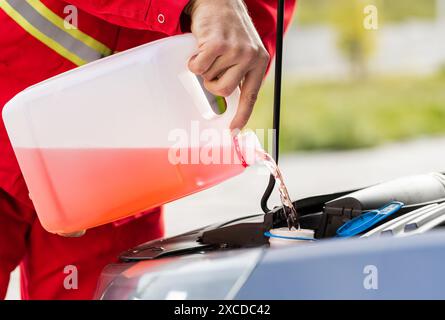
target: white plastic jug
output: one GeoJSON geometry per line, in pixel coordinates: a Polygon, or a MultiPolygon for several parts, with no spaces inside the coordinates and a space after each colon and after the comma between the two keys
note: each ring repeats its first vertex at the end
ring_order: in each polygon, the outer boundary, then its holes
{"type": "Polygon", "coordinates": [[[41,222],[46,230],[56,233],[66,233],[86,229],[120,219],[209,187],[243,171],[245,165],[239,161],[224,162],[208,161],[208,156],[226,152],[232,156],[235,148],[232,139],[215,139],[209,142],[209,135],[226,132],[237,108],[239,97],[238,91],[225,99],[227,110],[219,115],[212,106],[217,104],[218,100],[203,89],[198,78],[187,69],[188,60],[196,50],[196,40],[189,34],[164,39],[134,48],[72,70],[30,87],[17,95],[7,103],[3,111],[3,117],[7,131],[41,222]],[[207,130],[207,139],[201,137],[207,130]],[[205,161],[198,155],[205,155],[205,161]]]}

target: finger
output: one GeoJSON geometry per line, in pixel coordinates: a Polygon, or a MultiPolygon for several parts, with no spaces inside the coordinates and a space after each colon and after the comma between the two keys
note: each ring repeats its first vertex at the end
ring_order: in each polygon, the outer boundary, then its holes
{"type": "Polygon", "coordinates": [[[188,65],[190,71],[198,75],[201,75],[207,71],[212,65],[215,61],[222,53],[218,46],[209,46],[203,49],[202,49],[189,60],[188,65]]]}
{"type": "Polygon", "coordinates": [[[263,77],[265,73],[266,67],[259,67],[254,69],[253,69],[246,74],[244,81],[242,85],[239,105],[236,113],[231,123],[230,128],[232,130],[238,129],[242,129],[246,124],[252,114],[253,108],[257,99],[258,93],[261,86],[263,77]]]}
{"type": "Polygon", "coordinates": [[[81,231],[69,233],[59,233],[57,234],[63,237],[74,238],[75,238],[83,236],[86,232],[86,230],[83,230],[81,231]]]}
{"type": "Polygon", "coordinates": [[[204,85],[208,91],[215,95],[220,96],[226,97],[233,93],[233,92],[241,83],[247,71],[246,69],[239,65],[236,65],[226,70],[221,77],[211,81],[204,80],[204,85]]]}
{"type": "Polygon", "coordinates": [[[236,57],[232,57],[232,56],[228,54],[224,54],[226,55],[219,56],[209,68],[207,71],[202,74],[202,77],[206,80],[213,80],[216,78],[220,77],[224,72],[240,63],[234,63],[234,61],[237,61],[236,57]]]}

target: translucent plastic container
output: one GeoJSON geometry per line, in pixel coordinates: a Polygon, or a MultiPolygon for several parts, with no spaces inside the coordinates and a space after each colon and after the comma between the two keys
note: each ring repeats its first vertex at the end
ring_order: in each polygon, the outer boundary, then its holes
{"type": "Polygon", "coordinates": [[[203,89],[198,78],[187,69],[187,62],[196,49],[195,39],[189,34],[160,40],[108,57],[54,77],[24,90],[7,103],[3,111],[3,117],[8,133],[40,220],[45,229],[54,233],[67,233],[90,228],[132,215],[207,188],[242,172],[246,165],[240,159],[227,129],[235,113],[239,98],[238,90],[225,100],[215,98],[203,89]],[[220,153],[234,157],[234,161],[209,161],[208,156],[216,157],[220,153]],[[221,100],[226,109],[222,114],[215,111],[215,106],[221,107],[221,100]],[[208,139],[221,134],[221,139],[208,139]]]}

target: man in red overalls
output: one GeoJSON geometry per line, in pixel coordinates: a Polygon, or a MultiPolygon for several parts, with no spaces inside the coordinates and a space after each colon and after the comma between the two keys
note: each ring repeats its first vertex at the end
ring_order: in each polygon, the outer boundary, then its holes
{"type": "MultiPolygon", "coordinates": [[[[232,123],[232,128],[242,128],[248,120],[269,61],[269,56],[274,53],[277,0],[236,0],[67,0],[0,0],[0,23],[2,34],[0,38],[0,108],[17,93],[29,86],[55,75],[110,54],[161,38],[189,31],[193,32],[198,41],[199,49],[189,62],[189,70],[203,77],[206,88],[215,95],[228,96],[239,84],[242,90],[238,111],[232,123]]],[[[0,298],[4,298],[8,284],[10,272],[20,264],[21,272],[22,297],[26,299],[88,299],[92,298],[100,272],[106,264],[113,262],[121,251],[155,238],[162,237],[164,232],[161,209],[156,209],[133,218],[91,229],[80,237],[64,237],[46,232],[39,222],[1,120],[0,131],[0,298]],[[67,287],[63,280],[72,275],[74,266],[78,283],[67,287]]],[[[289,23],[296,0],[286,0],[285,25],[289,23]]]]}

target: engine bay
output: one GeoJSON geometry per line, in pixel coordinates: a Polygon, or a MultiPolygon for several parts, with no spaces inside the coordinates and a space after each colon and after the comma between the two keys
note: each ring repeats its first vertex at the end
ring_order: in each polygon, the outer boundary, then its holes
{"type": "MultiPolygon", "coordinates": [[[[320,241],[337,237],[370,237],[385,236],[404,237],[427,232],[445,225],[445,176],[441,173],[432,173],[421,175],[403,177],[360,189],[309,197],[292,202],[300,215],[300,228],[315,231],[315,239],[320,241]],[[346,228],[348,232],[342,232],[346,228]]],[[[218,224],[212,225],[169,238],[151,241],[123,253],[120,258],[124,261],[135,261],[157,259],[168,256],[181,255],[219,250],[265,246],[269,246],[269,238],[266,234],[272,229],[287,227],[287,221],[283,218],[282,207],[277,207],[266,213],[253,215],[218,224]]]]}

